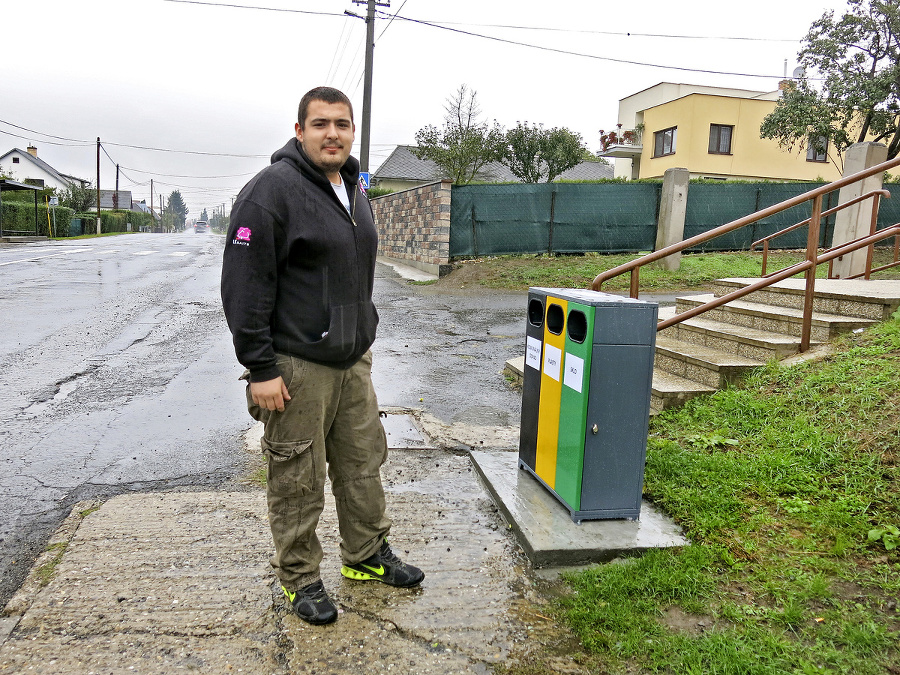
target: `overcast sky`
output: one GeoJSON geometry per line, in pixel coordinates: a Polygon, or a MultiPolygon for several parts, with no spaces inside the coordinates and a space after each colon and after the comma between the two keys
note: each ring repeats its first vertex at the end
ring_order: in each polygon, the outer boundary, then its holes
{"type": "MultiPolygon", "coordinates": [[[[0,81],[0,152],[34,143],[40,156],[60,172],[96,180],[96,137],[102,141],[101,188],[114,189],[117,162],[120,166],[120,186],[149,201],[151,178],[156,196],[180,189],[193,217],[232,200],[242,186],[293,133],[299,99],[310,87],[325,84],[343,89],[354,103],[357,125],[357,157],[362,107],[365,21],[343,15],[346,10],[365,16],[365,5],[346,0],[208,0],[208,4],[154,0],[42,0],[36,3],[3,2],[3,71],[0,81]]],[[[829,9],[844,12],[845,0],[758,0],[747,2],[646,0],[636,3],[589,0],[391,0],[376,20],[370,168],[373,172],[397,144],[414,144],[416,131],[428,124],[441,125],[445,102],[462,83],[475,90],[484,117],[511,128],[520,120],[579,131],[591,151],[599,149],[599,130],[615,128],[619,99],[664,81],[771,91],[795,67],[798,48],[811,23],[829,9]]]]}

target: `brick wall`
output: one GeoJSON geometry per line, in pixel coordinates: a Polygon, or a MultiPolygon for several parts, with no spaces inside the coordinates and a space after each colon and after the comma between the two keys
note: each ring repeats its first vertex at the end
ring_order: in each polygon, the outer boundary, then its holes
{"type": "Polygon", "coordinates": [[[379,255],[391,258],[434,274],[443,275],[450,271],[449,243],[450,235],[451,181],[440,181],[376,198],[372,200],[379,237],[379,255]]]}

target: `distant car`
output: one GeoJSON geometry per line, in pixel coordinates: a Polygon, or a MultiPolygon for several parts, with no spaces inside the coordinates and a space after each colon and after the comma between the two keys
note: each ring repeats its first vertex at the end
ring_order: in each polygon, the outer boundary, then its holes
{"type": "Polygon", "coordinates": [[[205,221],[197,221],[194,226],[195,233],[204,233],[208,232],[208,223],[205,221]]]}

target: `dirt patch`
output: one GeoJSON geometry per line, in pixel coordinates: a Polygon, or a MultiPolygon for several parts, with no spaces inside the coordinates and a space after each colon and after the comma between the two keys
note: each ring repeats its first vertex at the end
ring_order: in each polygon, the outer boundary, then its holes
{"type": "Polygon", "coordinates": [[[712,617],[684,612],[678,605],[665,609],[660,618],[660,622],[669,629],[692,636],[700,635],[713,627],[714,621],[712,617]]]}

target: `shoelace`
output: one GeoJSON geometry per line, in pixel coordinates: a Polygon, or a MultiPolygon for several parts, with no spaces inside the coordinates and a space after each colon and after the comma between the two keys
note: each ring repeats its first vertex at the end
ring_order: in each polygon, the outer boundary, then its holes
{"type": "Polygon", "coordinates": [[[386,562],[396,565],[403,565],[402,561],[393,553],[392,549],[388,546],[384,551],[380,553],[380,557],[386,562]]]}
{"type": "Polygon", "coordinates": [[[318,602],[328,597],[323,584],[319,583],[317,586],[312,589],[312,594],[311,592],[308,596],[312,602],[318,602]]]}

